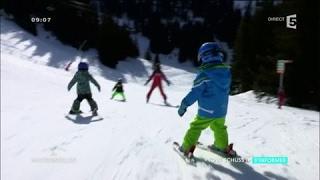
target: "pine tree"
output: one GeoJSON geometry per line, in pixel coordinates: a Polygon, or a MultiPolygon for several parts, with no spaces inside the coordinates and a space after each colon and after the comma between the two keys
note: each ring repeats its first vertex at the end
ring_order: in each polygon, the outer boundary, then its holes
{"type": "Polygon", "coordinates": [[[318,54],[319,48],[319,18],[317,8],[320,2],[311,3],[307,1],[297,0],[296,2],[286,3],[286,7],[287,13],[293,14],[297,14],[297,30],[287,30],[287,36],[292,36],[286,38],[296,38],[295,44],[290,51],[292,56],[293,64],[288,65],[288,69],[286,79],[286,90],[289,97],[288,103],[295,106],[308,108],[319,109],[319,83],[320,85],[319,76],[319,58],[318,54]]]}
{"type": "Polygon", "coordinates": [[[110,19],[105,19],[105,20],[99,29],[98,33],[97,42],[97,48],[99,55],[100,61],[105,65],[110,67],[115,68],[118,62],[118,61],[123,60],[127,57],[137,57],[139,54],[138,50],[136,46],[130,38],[129,33],[124,29],[122,29],[118,26],[110,19]]]}
{"type": "MultiPolygon", "coordinates": [[[[315,37],[318,31],[313,25],[312,17],[314,18],[313,12],[315,12],[314,6],[310,7],[308,3],[299,0],[297,1],[286,1],[279,5],[274,6],[272,1],[261,2],[261,8],[251,17],[246,14],[241,23],[236,42],[235,55],[235,61],[233,65],[233,92],[237,93],[249,90],[253,90],[259,94],[276,95],[279,82],[278,74],[276,74],[276,66],[277,60],[284,59],[288,59],[293,61],[291,64],[287,64],[284,79],[284,88],[287,93],[288,100],[288,104],[300,107],[316,108],[320,95],[316,93],[319,86],[318,71],[318,63],[316,53],[317,43],[315,37]],[[274,15],[285,16],[296,13],[298,17],[298,23],[297,30],[289,29],[285,27],[285,22],[277,23],[267,21],[267,17],[274,15]]],[[[251,11],[248,7],[247,12],[251,11]]]]}
{"type": "Polygon", "coordinates": [[[40,4],[39,0],[24,1],[14,0],[7,0],[3,2],[3,6],[6,13],[9,14],[13,15],[14,19],[15,22],[21,27],[27,31],[34,35],[37,35],[36,27],[36,23],[35,23],[31,21],[32,15],[34,15],[38,9],[40,4]]]}
{"type": "Polygon", "coordinates": [[[251,65],[252,66],[251,62],[254,57],[255,50],[254,46],[253,37],[253,29],[251,11],[251,2],[247,6],[244,17],[242,18],[237,36],[235,43],[235,53],[234,61],[232,67],[233,74],[232,93],[238,93],[247,91],[253,88],[254,76],[251,65]]]}

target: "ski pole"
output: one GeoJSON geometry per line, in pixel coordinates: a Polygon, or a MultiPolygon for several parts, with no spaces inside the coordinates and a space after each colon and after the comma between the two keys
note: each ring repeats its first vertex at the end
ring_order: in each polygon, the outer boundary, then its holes
{"type": "MultiPolygon", "coordinates": [[[[84,40],[80,46],[79,45],[78,51],[81,51],[84,46],[86,44],[87,40],[84,40]]],[[[75,60],[72,60],[66,65],[65,70],[68,71],[69,71],[69,69],[71,65],[75,60]]],[[[81,52],[80,57],[81,59],[82,53],[83,52],[81,52]]]]}

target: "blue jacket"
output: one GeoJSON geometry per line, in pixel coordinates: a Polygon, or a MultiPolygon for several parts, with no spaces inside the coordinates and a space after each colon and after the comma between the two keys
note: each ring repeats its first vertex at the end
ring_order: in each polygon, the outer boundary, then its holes
{"type": "Polygon", "coordinates": [[[198,101],[198,115],[202,117],[211,118],[216,118],[225,117],[227,112],[229,91],[230,91],[231,77],[230,67],[224,64],[206,64],[201,66],[196,78],[193,83],[193,86],[191,90],[182,101],[181,104],[187,106],[191,106],[194,102],[198,101]]]}

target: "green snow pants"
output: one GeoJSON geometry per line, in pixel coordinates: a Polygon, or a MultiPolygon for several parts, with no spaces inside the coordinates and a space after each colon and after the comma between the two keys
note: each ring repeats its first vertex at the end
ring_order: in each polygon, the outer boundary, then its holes
{"type": "Polygon", "coordinates": [[[209,118],[201,117],[197,115],[194,120],[194,121],[190,123],[190,127],[186,133],[186,134],[183,141],[182,148],[185,152],[187,152],[197,143],[199,138],[201,134],[201,131],[205,129],[209,126],[210,126],[210,128],[213,132],[214,142],[214,146],[219,149],[224,150],[228,145],[228,137],[227,128],[225,125],[225,118],[209,118]]]}
{"type": "Polygon", "coordinates": [[[111,98],[112,100],[115,96],[119,95],[122,96],[123,100],[126,100],[125,96],[123,92],[120,92],[114,91],[111,98]]]}

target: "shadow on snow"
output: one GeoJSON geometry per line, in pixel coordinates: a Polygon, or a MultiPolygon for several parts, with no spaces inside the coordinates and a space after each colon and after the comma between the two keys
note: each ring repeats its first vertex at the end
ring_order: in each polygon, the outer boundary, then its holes
{"type": "Polygon", "coordinates": [[[75,115],[75,118],[72,117],[68,115],[64,116],[69,120],[76,124],[89,124],[93,122],[102,121],[103,119],[102,117],[96,116],[89,116],[75,115]],[[97,119],[94,118],[97,117],[97,119]]]}

